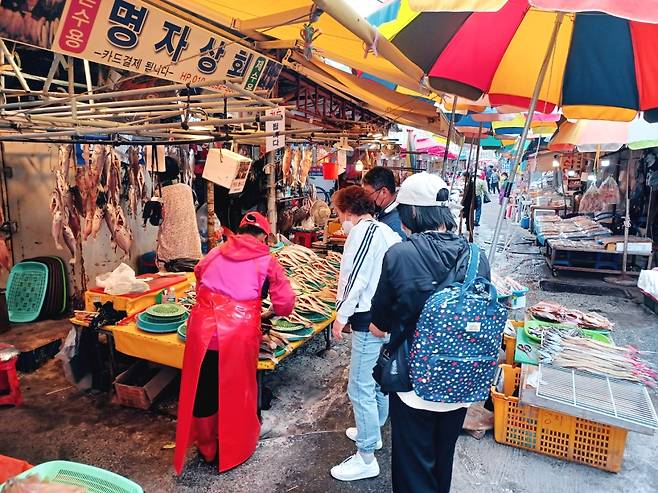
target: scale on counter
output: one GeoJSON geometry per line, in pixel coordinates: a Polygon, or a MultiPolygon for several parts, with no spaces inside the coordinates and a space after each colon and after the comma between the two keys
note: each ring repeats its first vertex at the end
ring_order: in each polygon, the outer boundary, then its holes
{"type": "Polygon", "coordinates": [[[521,380],[521,403],[545,408],[593,421],[610,425],[645,434],[652,435],[658,428],[658,417],[647,387],[639,383],[596,375],[589,372],[540,363],[538,366],[523,365],[521,380]]]}

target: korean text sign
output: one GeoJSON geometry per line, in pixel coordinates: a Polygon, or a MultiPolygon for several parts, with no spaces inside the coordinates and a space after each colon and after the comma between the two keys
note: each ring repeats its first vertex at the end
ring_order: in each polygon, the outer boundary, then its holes
{"type": "Polygon", "coordinates": [[[58,52],[84,58],[101,64],[178,82],[193,83],[226,78],[240,79],[242,86],[249,90],[270,90],[281,71],[281,64],[256,52],[197,26],[186,22],[151,5],[137,0],[69,0],[65,8],[52,49],[58,52]]]}
{"type": "Polygon", "coordinates": [[[266,116],[281,116],[282,120],[270,121],[265,122],[266,132],[275,134],[266,137],[266,152],[268,152],[281,148],[285,146],[285,109],[278,107],[266,110],[266,116]]]}

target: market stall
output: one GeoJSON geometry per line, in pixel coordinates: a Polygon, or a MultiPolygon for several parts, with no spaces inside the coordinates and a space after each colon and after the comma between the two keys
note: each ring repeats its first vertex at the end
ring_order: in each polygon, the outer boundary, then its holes
{"type": "MultiPolygon", "coordinates": [[[[601,314],[570,309],[553,302],[541,302],[527,309],[526,319],[509,323],[505,333],[506,359],[491,389],[495,417],[494,436],[497,442],[566,460],[577,462],[608,471],[619,472],[622,466],[628,431],[651,435],[658,429],[658,418],[650,394],[650,388],[655,385],[658,372],[633,348],[616,346],[613,338],[615,326],[601,314]]],[[[497,285],[505,284],[504,280],[497,279],[497,285]]]]}
{"type": "MultiPolygon", "coordinates": [[[[144,293],[115,295],[105,293],[109,286],[92,288],[85,295],[86,302],[85,311],[78,311],[70,323],[85,330],[94,330],[105,336],[108,348],[107,368],[111,379],[116,382],[118,374],[117,353],[173,368],[182,369],[186,335],[186,322],[189,310],[194,306],[196,298],[194,274],[189,273],[184,275],[165,275],[155,274],[136,277],[135,282],[145,282],[148,287],[144,293]],[[113,309],[126,314],[123,318],[104,325],[94,324],[94,319],[98,316],[96,309],[110,302],[113,309]]],[[[257,366],[259,388],[262,392],[262,372],[275,370],[282,362],[297,350],[320,334],[324,334],[325,348],[329,348],[331,343],[330,332],[334,316],[337,276],[341,255],[332,252],[324,259],[308,249],[300,246],[278,246],[271,249],[284,267],[292,282],[297,298],[295,311],[289,317],[278,317],[263,321],[263,339],[260,356],[257,366]]],[[[270,302],[266,299],[263,304],[265,310],[270,302]]]]}

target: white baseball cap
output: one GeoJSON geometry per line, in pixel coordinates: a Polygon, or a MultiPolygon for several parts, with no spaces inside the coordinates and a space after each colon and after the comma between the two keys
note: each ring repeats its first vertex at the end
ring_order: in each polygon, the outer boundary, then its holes
{"type": "Polygon", "coordinates": [[[425,172],[421,172],[412,175],[405,179],[401,185],[397,195],[397,202],[400,204],[418,206],[443,206],[453,208],[461,208],[459,205],[449,201],[439,201],[438,196],[440,189],[450,189],[443,179],[436,175],[425,172]]]}

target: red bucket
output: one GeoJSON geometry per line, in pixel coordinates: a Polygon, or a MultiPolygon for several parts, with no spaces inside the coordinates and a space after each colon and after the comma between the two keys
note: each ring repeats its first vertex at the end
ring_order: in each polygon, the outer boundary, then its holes
{"type": "Polygon", "coordinates": [[[339,175],[338,170],[339,172],[339,166],[337,162],[324,162],[323,165],[323,177],[328,180],[337,180],[339,175]]]}

